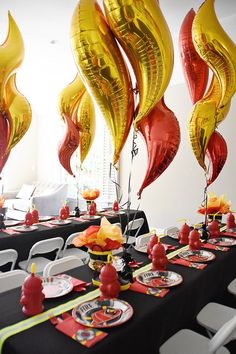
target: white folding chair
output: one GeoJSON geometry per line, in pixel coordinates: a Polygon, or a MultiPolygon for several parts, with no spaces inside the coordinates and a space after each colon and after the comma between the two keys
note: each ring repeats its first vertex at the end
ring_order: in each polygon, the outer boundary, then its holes
{"type": "Polygon", "coordinates": [[[59,258],[62,258],[68,256],[75,256],[83,261],[84,264],[88,263],[89,257],[88,253],[76,247],[71,248],[67,248],[72,244],[74,238],[80,234],[79,232],[71,234],[67,239],[66,238],[65,244],[62,250],[59,255],[59,258]]]}
{"type": "Polygon", "coordinates": [[[230,293],[236,296],[236,278],[232,281],[231,282],[228,286],[227,288],[230,293]]]}
{"type": "MultiPolygon", "coordinates": [[[[198,314],[196,318],[198,323],[205,328],[209,336],[212,337],[212,333],[214,333],[218,331],[226,322],[230,320],[235,316],[236,316],[236,309],[220,304],[211,302],[204,306],[198,314]]],[[[236,339],[236,333],[234,333],[234,339],[236,339]]]]}
{"type": "Polygon", "coordinates": [[[191,330],[187,329],[181,330],[168,339],[159,349],[159,354],[231,354],[226,347],[222,346],[229,341],[236,329],[236,316],[234,316],[219,329],[214,336],[210,339],[191,330]]]}
{"type": "Polygon", "coordinates": [[[15,266],[18,255],[18,252],[14,249],[8,249],[0,251],[0,266],[2,266],[8,263],[11,263],[11,267],[10,270],[13,270],[15,266]]]}
{"type": "Polygon", "coordinates": [[[43,273],[43,277],[46,278],[53,275],[57,274],[62,273],[68,270],[82,266],[84,264],[82,260],[75,256],[68,256],[49,262],[45,267],[43,273]]]}
{"type": "Polygon", "coordinates": [[[136,218],[138,219],[131,220],[126,226],[124,232],[124,237],[126,238],[128,234],[128,237],[127,244],[131,244],[135,243],[136,238],[139,233],[140,230],[143,225],[144,221],[144,218],[136,218]],[[130,231],[134,231],[135,229],[136,231],[135,235],[131,236],[130,235],[130,231]]]}
{"type": "Polygon", "coordinates": [[[42,273],[44,268],[51,260],[45,257],[38,256],[36,257],[32,257],[37,254],[42,254],[49,253],[55,251],[55,254],[54,259],[58,258],[59,253],[63,247],[64,241],[61,237],[56,237],[54,238],[48,239],[36,242],[32,247],[30,250],[27,261],[26,259],[18,263],[19,267],[24,270],[28,272],[30,272],[32,263],[35,263],[36,273],[38,274],[42,273]]]}
{"type": "Polygon", "coordinates": [[[29,274],[26,272],[22,270],[16,269],[18,270],[13,270],[1,273],[0,276],[0,293],[6,292],[7,291],[18,287],[22,285],[24,281],[24,280],[29,274]]]}

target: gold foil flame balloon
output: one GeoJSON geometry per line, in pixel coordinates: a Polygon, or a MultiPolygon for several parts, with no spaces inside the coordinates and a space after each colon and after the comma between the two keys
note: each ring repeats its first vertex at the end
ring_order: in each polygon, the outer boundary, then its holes
{"type": "Polygon", "coordinates": [[[173,112],[165,105],[164,98],[162,98],[148,115],[139,123],[138,128],[144,139],[146,144],[148,156],[148,164],[146,174],[138,195],[141,196],[143,190],[154,181],[165,171],[172,161],[177,153],[180,142],[180,130],[178,121],[173,112]]]}
{"type": "Polygon", "coordinates": [[[221,96],[217,106],[217,110],[221,109],[229,103],[236,90],[236,46],[220,25],[215,13],[214,4],[214,0],[206,0],[199,9],[194,19],[192,29],[192,34],[194,45],[198,53],[213,71],[219,81],[221,90],[221,96]]]}
{"type": "Polygon", "coordinates": [[[78,74],[77,74],[74,80],[67,86],[61,91],[59,99],[59,110],[62,117],[63,119],[65,114],[67,116],[72,118],[73,113],[81,98],[86,90],[84,85],[78,74]]]}
{"type": "Polygon", "coordinates": [[[70,175],[74,176],[74,175],[71,168],[70,161],[73,154],[76,150],[79,145],[79,129],[76,125],[71,119],[71,118],[66,115],[65,114],[64,119],[66,126],[66,131],[63,138],[59,144],[58,149],[58,154],[59,160],[61,164],[70,175]]]}
{"type": "Polygon", "coordinates": [[[211,84],[204,98],[206,100],[210,99],[215,101],[216,103],[216,107],[218,107],[216,112],[215,121],[216,126],[218,126],[224,119],[228,113],[230,108],[231,102],[230,100],[225,106],[219,107],[219,105],[221,97],[221,86],[217,78],[213,73],[213,76],[211,84]]]}
{"type": "Polygon", "coordinates": [[[91,98],[87,91],[86,91],[82,97],[77,111],[76,120],[76,125],[78,126],[80,133],[79,132],[80,138],[80,156],[81,164],[83,163],[90,149],[94,139],[95,133],[96,124],[95,119],[95,112],[93,103],[91,98]]]}
{"type": "Polygon", "coordinates": [[[104,0],[104,5],[107,19],[112,30],[122,46],[132,65],[137,80],[140,98],[138,114],[134,122],[135,126],[145,117],[162,97],[168,85],[173,69],[173,46],[169,28],[161,11],[157,0],[134,0],[130,1],[124,0],[104,0]]]}
{"type": "Polygon", "coordinates": [[[202,98],[205,92],[208,80],[208,72],[209,70],[207,65],[201,58],[196,51],[192,39],[192,24],[195,16],[195,12],[192,8],[185,17],[183,22],[181,26],[179,37],[179,45],[181,57],[181,61],[184,74],[188,87],[189,91],[193,104],[194,104],[202,98]]]}
{"type": "Polygon", "coordinates": [[[206,170],[205,162],[204,161],[207,145],[211,136],[214,131],[215,127],[216,105],[215,101],[211,100],[206,100],[202,99],[195,104],[191,113],[190,119],[188,125],[188,129],[190,141],[194,153],[198,162],[203,169],[206,170]]]}
{"type": "Polygon", "coordinates": [[[114,152],[113,163],[116,164],[119,159],[120,153],[124,145],[130,130],[134,109],[133,94],[130,76],[126,65],[113,35],[96,1],[94,0],[80,0],[74,12],[71,27],[71,42],[75,60],[82,79],[89,92],[98,105],[104,116],[112,137],[114,148],[114,152]]]}
{"type": "Polygon", "coordinates": [[[22,37],[20,32],[13,18],[9,11],[8,15],[9,23],[8,34],[6,39],[4,43],[0,47],[0,109],[5,109],[3,100],[4,94],[4,90],[6,82],[11,74],[19,67],[23,60],[24,56],[24,45],[22,37]]]}
{"type": "Polygon", "coordinates": [[[9,122],[10,129],[9,138],[7,149],[9,151],[18,143],[27,131],[31,123],[32,115],[30,104],[27,100],[17,89],[15,81],[16,77],[16,74],[13,74],[8,80],[5,86],[4,97],[5,104],[7,108],[7,115],[9,122]]]}

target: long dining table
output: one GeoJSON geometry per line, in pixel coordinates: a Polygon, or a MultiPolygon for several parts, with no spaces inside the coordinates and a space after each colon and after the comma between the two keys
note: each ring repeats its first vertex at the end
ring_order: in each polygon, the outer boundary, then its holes
{"type": "MultiPolygon", "coordinates": [[[[41,222],[37,224],[37,230],[23,233],[19,232],[12,234],[7,233],[8,228],[0,231],[0,250],[8,249],[10,248],[15,249],[18,253],[18,257],[17,262],[27,259],[29,251],[33,244],[39,241],[50,238],[55,237],[61,237],[65,240],[69,235],[73,233],[82,231],[86,229],[92,225],[99,225],[101,221],[101,217],[104,216],[112,223],[121,223],[123,232],[128,221],[139,218],[144,218],[144,222],[142,227],[139,233],[143,234],[149,231],[148,222],[144,211],[138,210],[123,210],[120,214],[114,213],[114,216],[109,209],[98,217],[87,219],[83,219],[83,214],[80,218],[72,217],[70,219],[70,224],[61,225],[57,226],[53,225],[50,225],[50,221],[46,222],[41,222]]],[[[8,229],[14,229],[12,227],[8,229]]]]}
{"type": "MultiPolygon", "coordinates": [[[[182,328],[190,328],[195,322],[196,315],[204,305],[211,301],[224,302],[224,298],[228,296],[226,290],[228,284],[236,275],[235,259],[236,255],[235,247],[231,247],[227,251],[215,250],[209,250],[215,255],[215,259],[207,263],[206,267],[201,270],[176,264],[168,263],[167,270],[173,271],[183,276],[183,283],[170,288],[168,293],[163,297],[154,296],[129,290],[124,291],[119,294],[119,298],[128,302],[132,307],[134,311],[133,315],[127,322],[115,327],[102,329],[109,334],[101,341],[91,348],[86,348],[79,343],[55,329],[49,318],[61,304],[70,305],[72,300],[84,302],[83,297],[94,292],[97,297],[99,292],[93,285],[88,286],[85,292],[77,293],[73,291],[61,297],[44,301],[45,310],[48,316],[43,322],[33,326],[6,338],[2,346],[2,354],[62,354],[66,353],[75,354],[84,354],[88,353],[95,354],[120,354],[120,352],[142,354],[157,354],[160,346],[167,338],[182,328]]],[[[19,302],[22,289],[18,288],[13,290],[0,294],[1,313],[0,320],[0,344],[3,332],[9,330],[13,324],[23,323],[26,318],[23,314],[19,302]]],[[[134,260],[142,263],[135,271],[134,275],[151,268],[150,261],[145,253],[139,252],[132,248],[130,252],[134,260]]],[[[92,270],[86,265],[66,272],[72,276],[87,282],[91,282],[92,270]]],[[[167,251],[169,260],[184,246],[179,245],[178,241],[166,235],[160,240],[164,243],[178,247],[174,250],[167,251]]]]}

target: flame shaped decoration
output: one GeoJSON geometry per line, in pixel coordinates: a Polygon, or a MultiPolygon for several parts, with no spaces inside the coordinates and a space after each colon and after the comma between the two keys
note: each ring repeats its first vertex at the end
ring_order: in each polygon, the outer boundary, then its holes
{"type": "MultiPolygon", "coordinates": [[[[200,166],[206,171],[205,159],[206,151],[209,141],[217,126],[226,116],[230,107],[230,102],[236,90],[236,46],[222,28],[216,16],[214,6],[214,0],[206,0],[201,6],[194,18],[192,26],[192,38],[197,53],[206,63],[212,70],[214,74],[210,87],[204,97],[199,101],[195,105],[190,116],[188,127],[189,136],[193,151],[200,166]]],[[[212,141],[209,149],[213,152],[212,141]]],[[[210,156],[210,163],[213,161],[210,156]]],[[[213,180],[211,176],[209,180],[213,180]]],[[[217,170],[220,171],[219,167],[217,170]]]]}
{"type": "Polygon", "coordinates": [[[150,113],[139,123],[138,128],[144,139],[147,147],[148,157],[148,165],[145,177],[141,187],[138,193],[140,197],[143,190],[162,174],[170,164],[174,158],[178,150],[180,142],[180,128],[177,119],[172,111],[165,105],[164,98],[162,98],[150,113]]]}
{"type": "Polygon", "coordinates": [[[0,47],[0,127],[1,131],[0,138],[0,172],[1,172],[9,156],[11,150],[21,139],[29,128],[31,122],[32,114],[30,105],[25,97],[17,90],[16,83],[16,76],[15,72],[22,62],[24,57],[24,43],[20,32],[13,18],[9,11],[8,16],[9,24],[7,37],[5,41],[0,47]]]}
{"type": "Polygon", "coordinates": [[[123,48],[131,63],[135,74],[138,86],[140,99],[138,112],[134,123],[136,128],[138,124],[154,107],[163,95],[169,83],[172,74],[174,58],[172,39],[170,32],[157,0],[135,0],[131,1],[109,0],[104,0],[104,5],[107,19],[112,30],[123,48]]]}
{"type": "Polygon", "coordinates": [[[209,175],[207,182],[208,186],[214,182],[217,178],[221,171],[226,161],[227,157],[227,145],[223,137],[219,132],[215,131],[211,136],[211,137],[207,146],[206,155],[208,157],[210,164],[210,168],[209,175]]]}
{"type": "Polygon", "coordinates": [[[189,92],[193,103],[194,104],[202,98],[205,92],[208,80],[208,72],[209,70],[207,65],[201,58],[196,51],[192,39],[192,24],[195,16],[195,12],[192,8],[185,17],[183,22],[181,26],[179,37],[179,45],[181,57],[181,61],[185,79],[187,83],[189,92]]]}
{"type": "Polygon", "coordinates": [[[121,151],[125,143],[129,133],[132,121],[134,110],[134,100],[130,76],[127,67],[114,37],[98,4],[95,0],[80,0],[73,14],[71,28],[71,43],[74,56],[79,72],[86,88],[91,96],[96,102],[102,113],[111,134],[114,148],[113,162],[114,166],[118,162],[121,151]]]}
{"type": "Polygon", "coordinates": [[[71,83],[62,90],[59,99],[59,108],[61,116],[65,120],[66,127],[64,136],[62,140],[59,144],[58,151],[59,160],[61,164],[69,174],[74,175],[71,168],[71,159],[73,154],[80,145],[80,156],[81,164],[83,163],[92,145],[95,133],[95,113],[93,103],[78,74],[71,83]]]}

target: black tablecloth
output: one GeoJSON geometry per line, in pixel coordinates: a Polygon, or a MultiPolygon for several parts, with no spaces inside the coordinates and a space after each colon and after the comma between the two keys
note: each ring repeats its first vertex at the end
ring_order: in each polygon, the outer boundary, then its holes
{"type": "MultiPolygon", "coordinates": [[[[75,232],[83,231],[91,225],[99,225],[101,220],[99,217],[98,219],[90,220],[84,222],[72,220],[71,224],[62,226],[58,226],[54,228],[50,228],[39,224],[38,226],[38,230],[32,232],[24,233],[19,233],[11,235],[4,232],[0,232],[0,250],[11,248],[16,249],[18,253],[18,258],[17,262],[27,259],[29,251],[35,242],[54,237],[61,237],[65,240],[71,234],[75,232]]],[[[122,228],[123,232],[128,220],[129,221],[131,220],[135,217],[136,218],[144,217],[144,224],[140,230],[139,234],[143,234],[149,231],[148,223],[144,211],[139,211],[131,210],[129,214],[126,213],[118,215],[112,216],[106,216],[110,222],[114,223],[119,222],[122,224],[122,228]]]]}
{"type": "MultiPolygon", "coordinates": [[[[223,302],[226,295],[226,286],[236,276],[235,257],[236,250],[232,248],[227,252],[211,251],[216,254],[216,259],[208,264],[204,270],[200,270],[169,264],[168,269],[183,275],[184,283],[172,288],[164,298],[158,298],[134,292],[129,290],[121,293],[119,297],[129,302],[134,310],[134,315],[127,323],[106,330],[109,334],[105,339],[93,347],[88,349],[57,331],[49,321],[43,323],[7,339],[3,348],[3,354],[62,354],[66,353],[75,354],[91,353],[95,354],[120,354],[120,352],[142,354],[157,354],[159,346],[171,335],[181,328],[190,328],[195,322],[196,315],[205,304],[212,300],[223,302]]],[[[0,328],[24,319],[18,304],[20,296],[20,288],[0,295],[1,312],[0,321],[0,328]]],[[[92,273],[86,265],[68,273],[84,280],[90,280],[92,273]]],[[[45,301],[46,309],[67,301],[79,295],[72,292],[63,298],[45,301]]],[[[134,250],[131,252],[136,260],[148,262],[147,256],[134,250]]],[[[166,237],[165,242],[177,244],[175,240],[166,237]]]]}

